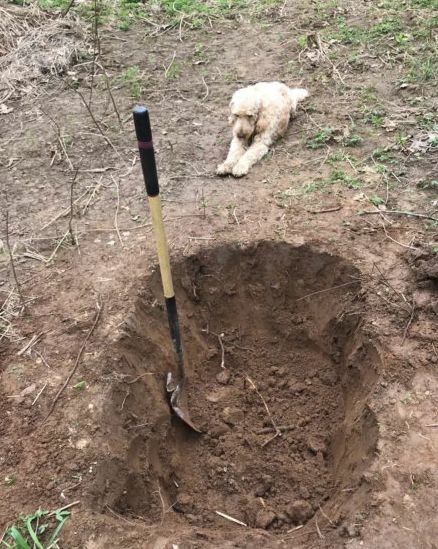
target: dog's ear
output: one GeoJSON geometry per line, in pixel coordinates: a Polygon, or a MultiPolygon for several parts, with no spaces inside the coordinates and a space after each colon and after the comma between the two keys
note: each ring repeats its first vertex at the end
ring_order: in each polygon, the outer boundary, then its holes
{"type": "Polygon", "coordinates": [[[256,126],[256,134],[260,134],[264,132],[267,128],[270,122],[270,118],[265,111],[261,102],[260,101],[259,108],[257,113],[256,126]]]}

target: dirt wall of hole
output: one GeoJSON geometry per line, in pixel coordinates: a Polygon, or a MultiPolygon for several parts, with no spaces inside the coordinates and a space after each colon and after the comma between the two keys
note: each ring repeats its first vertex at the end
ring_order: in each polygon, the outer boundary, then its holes
{"type": "Polygon", "coordinates": [[[382,366],[378,349],[365,333],[359,272],[350,263],[307,246],[298,247],[263,241],[246,248],[222,246],[185,259],[173,266],[188,375],[187,390],[191,416],[205,433],[200,436],[187,430],[170,414],[164,388],[164,373],[174,369],[173,351],[170,345],[158,271],[144,281],[134,309],[125,326],[113,364],[123,381],[114,385],[107,416],[107,454],[90,495],[94,506],[102,510],[107,505],[125,515],[140,516],[152,524],[162,519],[163,508],[189,524],[219,528],[225,525],[215,511],[223,511],[252,526],[279,533],[310,520],[322,506],[335,502],[340,509],[347,498],[345,491],[358,484],[361,474],[372,461],[378,436],[378,425],[367,403],[382,366]],[[266,407],[282,433],[276,437],[266,407]],[[223,356],[219,336],[224,346],[223,356]]]}

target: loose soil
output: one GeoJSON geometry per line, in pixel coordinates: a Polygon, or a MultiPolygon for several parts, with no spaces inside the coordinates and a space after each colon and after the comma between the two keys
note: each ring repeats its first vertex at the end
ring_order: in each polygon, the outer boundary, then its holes
{"type": "MultiPolygon", "coordinates": [[[[124,32],[102,27],[100,60],[109,75],[122,124],[118,122],[103,78],[94,78],[93,113],[114,147],[102,138],[71,83],[72,78],[88,100],[91,82],[89,60],[72,67],[63,78],[51,75],[3,101],[0,143],[1,211],[9,210],[9,238],[27,307],[22,313],[9,262],[3,216],[0,249],[1,348],[0,421],[0,528],[5,529],[20,514],[77,503],[61,533],[62,548],[144,547],[153,549],[224,548],[436,548],[438,500],[437,377],[437,231],[431,220],[373,212],[370,196],[384,197],[387,209],[433,213],[437,192],[423,183],[434,177],[436,149],[419,153],[390,149],[395,158],[382,177],[374,151],[392,147],[398,129],[415,139],[425,130],[418,123],[437,108],[432,84],[395,85],[403,73],[401,66],[381,52],[369,51],[354,65],[343,61],[350,46],[339,46],[341,83],[328,59],[317,59],[302,52],[297,39],[334,25],[341,14],[353,26],[388,15],[375,4],[341,2],[322,16],[320,5],[286,1],[282,10],[268,11],[263,20],[215,20],[205,29],[164,29],[151,38],[140,23],[124,32]],[[281,142],[242,180],[214,177],[215,165],[224,158],[228,144],[227,104],[235,88],[257,81],[274,79],[308,87],[312,95],[281,142]],[[168,334],[153,239],[131,119],[131,107],[138,102],[150,108],[188,372],[187,397],[192,418],[204,434],[190,433],[170,412],[164,388],[165,374],[176,367],[168,334]],[[362,162],[329,159],[330,153],[352,153],[339,142],[351,123],[364,139],[354,153],[362,162]],[[377,107],[385,111],[385,126],[374,127],[363,119],[364,98],[372,88],[379,99],[377,107]],[[53,400],[73,367],[95,318],[98,298],[104,307],[75,372],[48,418],[53,400]],[[131,99],[123,74],[138,65],[142,81],[140,98],[131,99]],[[326,126],[335,129],[335,140],[314,151],[305,142],[326,126]],[[323,188],[313,185],[340,170],[361,181],[358,189],[338,180],[323,188]],[[71,223],[75,246],[68,235],[71,187],[76,172],[71,223]],[[170,77],[164,73],[174,57],[179,71],[170,77]],[[248,526],[230,522],[215,511],[235,518],[248,526]],[[274,438],[273,423],[283,429],[274,438]]],[[[422,19],[418,6],[403,13],[404,24],[422,19]]]]}

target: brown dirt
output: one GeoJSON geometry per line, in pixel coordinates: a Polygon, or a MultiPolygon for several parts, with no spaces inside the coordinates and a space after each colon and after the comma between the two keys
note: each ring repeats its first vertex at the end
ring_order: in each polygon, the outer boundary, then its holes
{"type": "MultiPolygon", "coordinates": [[[[437,193],[418,184],[433,173],[434,151],[418,156],[398,150],[388,186],[373,168],[372,151],[393,143],[392,129],[371,127],[363,121],[361,96],[371,84],[376,87],[388,121],[414,136],[421,131],[415,118],[433,110],[434,92],[428,85],[396,88],[400,66],[376,57],[363,56],[361,68],[339,65],[348,87],[340,87],[328,63],[313,64],[300,54],[297,36],[322,27],[319,6],[287,2],[282,13],[261,22],[214,22],[211,29],[172,31],[150,39],[135,25],[128,33],[103,29],[101,61],[114,79],[131,65],[138,65],[144,77],[140,102],[150,106],[189,375],[187,388],[191,413],[205,434],[192,435],[171,416],[164,392],[164,374],[175,366],[168,336],[147,209],[130,116],[133,101],[122,84],[115,84],[114,93],[124,124],[120,130],[101,79],[95,80],[94,111],[123,159],[99,137],[78,96],[62,80],[40,89],[46,95],[7,102],[12,111],[2,115],[1,156],[2,212],[8,204],[17,272],[29,305],[21,315],[6,252],[0,254],[0,286],[2,309],[0,416],[2,477],[15,481],[0,483],[0,528],[5,528],[21,513],[78,502],[62,532],[62,547],[95,549],[108,547],[187,548],[231,547],[436,548],[437,478],[437,424],[437,344],[436,227],[420,219],[356,214],[371,207],[366,196],[388,193],[387,208],[431,211],[437,193]],[[244,180],[220,179],[212,175],[228,144],[227,101],[240,84],[273,78],[309,87],[312,98],[293,123],[287,135],[244,180]],[[338,141],[314,152],[304,144],[320,127],[334,127],[340,136],[353,119],[365,142],[354,153],[365,163],[360,190],[336,183],[321,192],[302,193],[304,184],[330,176],[335,167],[327,161],[329,152],[341,150],[338,141]],[[56,120],[65,136],[71,162],[80,169],[73,191],[78,200],[72,224],[79,246],[64,243],[46,264],[67,229],[68,214],[45,226],[69,205],[73,171],[60,148],[57,129],[44,113],[56,120]],[[48,419],[44,419],[94,320],[97,294],[103,302],[102,316],[86,347],[76,373],[48,419]],[[271,441],[270,421],[260,396],[264,398],[276,424],[292,428],[271,441]],[[172,80],[163,77],[175,51],[180,70],[172,80]],[[244,528],[215,514],[221,511],[249,524],[244,528]],[[221,349],[216,334],[223,334],[225,373],[221,368],[221,349]],[[28,352],[19,353],[35,334],[41,336],[28,352]],[[341,210],[318,214],[309,212],[341,206],[341,210]],[[199,43],[205,48],[201,63],[196,50],[199,43]],[[353,284],[299,299],[348,282],[353,284]],[[114,228],[116,210],[121,243],[114,228]]],[[[343,6],[343,15],[355,23],[376,17],[372,3],[343,6]]],[[[91,82],[87,65],[72,68],[85,95],[91,82]]],[[[351,176],[357,175],[346,160],[340,164],[351,176]]],[[[327,19],[332,25],[339,14],[334,8],[327,19]]]]}
{"type": "MultiPolygon", "coordinates": [[[[189,406],[192,418],[205,434],[197,436],[176,421],[171,422],[161,374],[173,368],[162,308],[156,305],[160,295],[158,275],[145,282],[146,292],[139,302],[121,346],[129,368],[126,374],[137,379],[136,392],[116,393],[112,406],[119,412],[123,409],[123,424],[127,430],[135,430],[137,436],[129,441],[127,478],[119,493],[108,494],[118,512],[141,515],[148,521],[160,519],[162,508],[158,495],[152,498],[148,495],[159,490],[166,507],[183,514],[192,525],[224,527],[224,520],[214,514],[218,509],[252,526],[284,534],[292,527],[305,523],[328,500],[358,479],[375,451],[377,427],[373,412],[368,408],[367,397],[373,388],[381,366],[379,354],[360,327],[360,313],[356,315],[358,286],[357,271],[340,259],[303,247],[263,242],[245,249],[223,246],[201,255],[190,257],[176,267],[176,279],[187,282],[178,295],[181,306],[186,355],[189,368],[189,406]],[[321,282],[342,288],[303,299],[306,294],[321,290],[321,282]],[[273,438],[272,421],[265,408],[264,401],[276,425],[288,428],[281,436],[273,438]],[[224,347],[224,369],[218,337],[221,333],[224,347]]],[[[110,466],[105,474],[115,474],[110,466]]]]}

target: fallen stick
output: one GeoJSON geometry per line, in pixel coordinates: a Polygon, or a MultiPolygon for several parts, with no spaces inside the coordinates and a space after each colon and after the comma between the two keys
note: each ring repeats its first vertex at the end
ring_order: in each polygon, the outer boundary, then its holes
{"type": "Polygon", "coordinates": [[[53,411],[55,406],[61,395],[67,386],[76,371],[80,361],[81,357],[86,345],[94,330],[97,324],[101,314],[102,306],[99,295],[96,305],[97,310],[93,324],[88,333],[80,349],[73,367],[66,379],[64,383],[56,395],[46,416],[43,421],[46,421],[53,411]]]}
{"type": "Polygon", "coordinates": [[[386,210],[380,211],[382,210],[372,211],[368,210],[364,210],[359,213],[359,215],[370,214],[387,214],[400,215],[409,216],[427,219],[437,222],[438,218],[435,218],[426,214],[424,214],[413,212],[394,210],[386,210]]]}
{"type": "Polygon", "coordinates": [[[224,518],[230,521],[243,526],[247,527],[247,524],[239,520],[224,513],[219,511],[215,511],[215,513],[224,518]]]}
{"type": "Polygon", "coordinates": [[[336,207],[318,210],[306,210],[308,213],[317,214],[332,212],[338,211],[343,208],[341,207],[343,206],[338,206],[336,207]]]}

